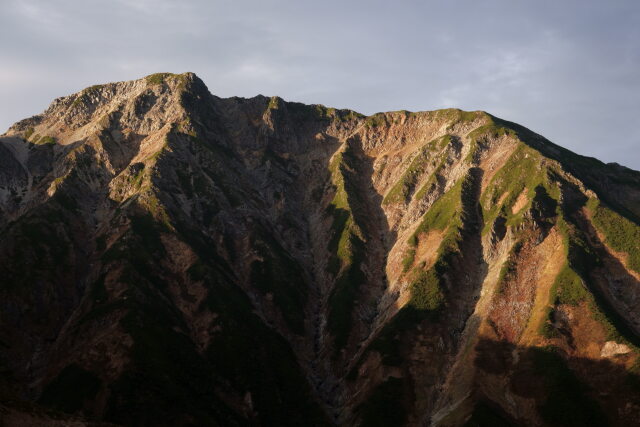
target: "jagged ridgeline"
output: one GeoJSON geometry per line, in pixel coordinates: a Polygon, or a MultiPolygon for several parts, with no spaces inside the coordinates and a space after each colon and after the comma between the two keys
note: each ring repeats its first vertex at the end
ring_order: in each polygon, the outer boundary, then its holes
{"type": "Polygon", "coordinates": [[[16,123],[0,139],[0,416],[7,425],[104,422],[119,425],[361,425],[366,426],[637,425],[640,413],[640,172],[571,153],[522,127],[479,111],[388,112],[366,117],[355,112],[264,97],[223,99],[212,95],[196,75],[162,73],[134,81],[94,86],[54,101],[44,113],[16,123]]]}

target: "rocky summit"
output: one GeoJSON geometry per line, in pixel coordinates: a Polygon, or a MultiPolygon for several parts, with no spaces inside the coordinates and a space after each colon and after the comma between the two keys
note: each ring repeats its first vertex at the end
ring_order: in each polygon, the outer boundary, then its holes
{"type": "Polygon", "coordinates": [[[44,113],[18,122],[0,137],[0,415],[5,425],[276,426],[569,426],[638,425],[640,421],[640,172],[571,153],[523,127],[480,111],[443,110],[424,112],[398,111],[365,116],[353,111],[289,102],[277,97],[218,98],[193,74],[161,73],[134,81],[98,85],[55,100],[44,113]]]}

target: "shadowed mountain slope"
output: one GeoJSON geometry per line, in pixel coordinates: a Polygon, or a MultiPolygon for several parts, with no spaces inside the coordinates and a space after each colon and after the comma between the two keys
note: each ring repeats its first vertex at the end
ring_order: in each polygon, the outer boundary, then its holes
{"type": "Polygon", "coordinates": [[[134,81],[94,86],[54,101],[43,114],[15,123],[0,139],[0,416],[11,426],[29,422],[132,425],[634,425],[640,415],[640,172],[571,153],[523,127],[479,111],[388,112],[366,117],[352,111],[288,102],[276,97],[218,99],[193,73],[177,75],[165,73],[134,81]]]}

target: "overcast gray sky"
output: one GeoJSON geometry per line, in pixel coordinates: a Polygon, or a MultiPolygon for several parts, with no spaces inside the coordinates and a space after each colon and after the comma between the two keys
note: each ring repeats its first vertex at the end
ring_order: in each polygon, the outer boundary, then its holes
{"type": "Polygon", "coordinates": [[[640,1],[546,0],[335,1],[275,0],[0,0],[0,133],[15,121],[44,111],[52,99],[97,83],[134,79],[156,72],[196,72],[217,96],[278,95],[288,100],[354,109],[366,114],[403,109],[418,111],[450,107],[484,111],[521,124],[578,153],[640,169],[640,1]]]}

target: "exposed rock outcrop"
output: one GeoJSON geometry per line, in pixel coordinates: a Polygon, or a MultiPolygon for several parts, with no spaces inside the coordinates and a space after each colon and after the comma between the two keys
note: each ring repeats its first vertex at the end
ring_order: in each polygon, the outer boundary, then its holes
{"type": "Polygon", "coordinates": [[[388,112],[366,117],[355,112],[264,97],[223,99],[212,95],[197,75],[164,73],[133,81],[99,85],[54,101],[43,114],[15,123],[0,140],[0,392],[6,402],[0,409],[8,421],[58,418],[79,425],[98,421],[122,425],[515,425],[630,425],[640,419],[639,337],[640,325],[640,172],[573,154],[525,128],[480,111],[388,112]]]}

